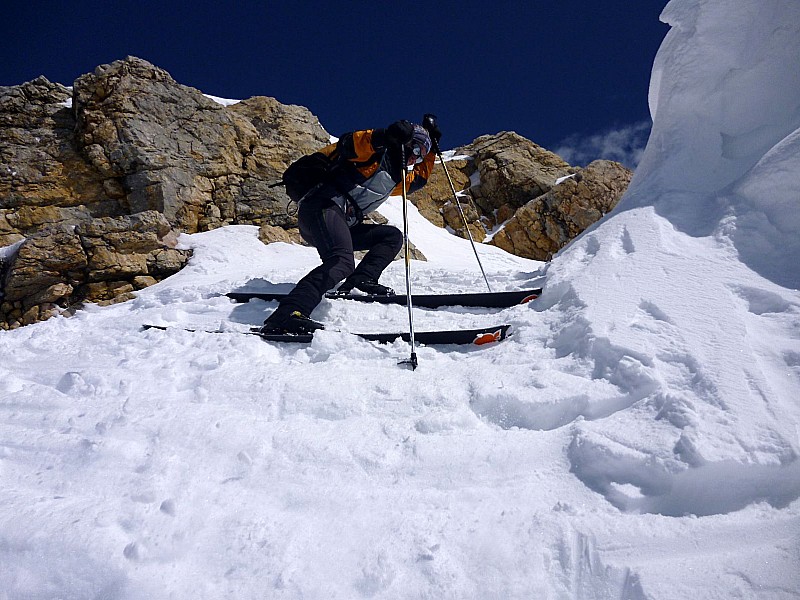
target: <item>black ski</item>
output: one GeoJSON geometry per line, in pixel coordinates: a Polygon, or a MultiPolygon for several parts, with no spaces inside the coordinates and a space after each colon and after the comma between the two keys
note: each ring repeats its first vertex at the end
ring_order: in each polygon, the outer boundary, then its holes
{"type": "MultiPolygon", "coordinates": [[[[508,335],[510,325],[502,325],[485,328],[438,331],[415,332],[415,343],[427,345],[443,345],[447,344],[464,345],[483,345],[503,341],[508,335]]],[[[386,344],[402,338],[406,342],[410,341],[410,334],[406,332],[376,333],[368,333],[346,332],[366,340],[386,344]]],[[[257,334],[267,341],[297,343],[308,343],[312,341],[314,334],[290,335],[292,334],[280,335],[257,334]]]]}
{"type": "MultiPolygon", "coordinates": [[[[510,325],[501,325],[482,328],[441,331],[415,332],[415,343],[430,345],[485,345],[501,341],[507,338],[509,334],[510,325]]],[[[313,334],[290,334],[278,335],[260,334],[255,327],[248,331],[216,331],[188,328],[180,328],[186,331],[212,333],[236,333],[248,335],[257,335],[266,341],[290,343],[310,343],[313,339],[313,334]]],[[[346,332],[335,330],[341,333],[346,333],[370,341],[381,343],[390,343],[398,339],[409,342],[410,336],[409,332],[371,333],[346,332]]],[[[143,329],[169,330],[173,327],[167,326],[144,324],[143,329]]]]}
{"type": "MultiPolygon", "coordinates": [[[[416,307],[433,308],[448,306],[503,308],[525,303],[537,298],[542,292],[541,288],[523,290],[479,293],[435,294],[412,294],[412,305],[416,307]]],[[[406,305],[406,295],[398,294],[388,296],[359,294],[338,294],[334,292],[327,292],[326,299],[339,299],[386,304],[406,305]]],[[[238,302],[247,302],[252,299],[258,299],[268,301],[281,300],[287,293],[269,292],[243,292],[228,292],[226,296],[238,302]]]]}

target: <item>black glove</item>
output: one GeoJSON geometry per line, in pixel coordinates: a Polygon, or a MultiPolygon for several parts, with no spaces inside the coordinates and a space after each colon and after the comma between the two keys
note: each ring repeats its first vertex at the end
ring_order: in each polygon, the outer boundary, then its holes
{"type": "Polygon", "coordinates": [[[414,130],[412,123],[406,120],[400,120],[393,123],[386,129],[386,137],[387,145],[389,144],[398,146],[405,145],[411,142],[414,130]]]}
{"type": "Polygon", "coordinates": [[[438,149],[439,144],[442,134],[438,126],[437,117],[432,114],[426,114],[423,118],[422,125],[428,132],[431,138],[435,143],[435,149],[438,149]]]}

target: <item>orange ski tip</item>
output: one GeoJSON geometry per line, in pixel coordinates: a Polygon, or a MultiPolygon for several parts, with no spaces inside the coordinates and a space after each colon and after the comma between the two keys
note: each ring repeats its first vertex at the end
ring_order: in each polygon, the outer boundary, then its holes
{"type": "Polygon", "coordinates": [[[521,300],[519,304],[524,304],[529,302],[538,298],[540,296],[537,294],[532,294],[528,296],[527,296],[521,300]]]}
{"type": "Polygon", "coordinates": [[[502,334],[502,330],[498,330],[494,332],[489,332],[480,334],[476,337],[473,343],[476,345],[483,345],[493,343],[500,341],[502,334]]]}

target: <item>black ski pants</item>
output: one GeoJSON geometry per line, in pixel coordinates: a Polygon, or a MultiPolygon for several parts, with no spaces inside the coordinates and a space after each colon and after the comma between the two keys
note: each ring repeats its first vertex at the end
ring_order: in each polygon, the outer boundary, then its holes
{"type": "Polygon", "coordinates": [[[308,198],[300,204],[298,216],[299,231],[303,239],[317,249],[322,263],[302,278],[295,287],[283,300],[268,321],[279,322],[294,311],[299,311],[308,317],[327,291],[352,274],[356,273],[377,281],[381,274],[392,261],[403,245],[403,234],[395,227],[389,225],[367,224],[361,223],[349,228],[343,211],[332,200],[321,198],[308,198]],[[369,250],[356,268],[354,250],[369,250]]]}

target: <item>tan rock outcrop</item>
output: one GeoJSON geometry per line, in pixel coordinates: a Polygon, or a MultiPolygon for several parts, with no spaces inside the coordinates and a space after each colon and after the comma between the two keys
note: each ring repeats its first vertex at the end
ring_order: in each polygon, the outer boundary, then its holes
{"type": "Polygon", "coordinates": [[[107,217],[89,220],[78,226],[56,225],[33,234],[21,244],[8,264],[0,309],[0,328],[13,328],[43,319],[81,302],[107,303],[129,298],[131,293],[179,271],[187,262],[191,252],[177,248],[170,224],[161,213],[151,211],[117,218],[107,217]]]}
{"type": "Polygon", "coordinates": [[[628,186],[632,175],[631,171],[618,163],[599,159],[552,188],[546,193],[530,201],[516,212],[493,238],[491,243],[516,255],[543,261],[550,260],[554,254],[592,224],[600,219],[615,206],[628,186]]]}
{"type": "Polygon", "coordinates": [[[502,132],[496,135],[479,137],[469,146],[469,151],[474,157],[474,161],[479,177],[479,184],[471,189],[475,202],[486,212],[506,208],[516,210],[534,198],[547,192],[558,178],[574,173],[575,169],[557,155],[513,132],[502,132]]]}
{"type": "MultiPolygon", "coordinates": [[[[297,220],[286,211],[288,199],[281,187],[270,187],[292,160],[329,142],[330,137],[311,113],[303,107],[283,105],[272,98],[258,97],[225,107],[192,88],[176,83],[166,71],[131,56],[78,78],[72,90],[42,78],[0,91],[0,248],[28,238],[18,252],[3,259],[4,278],[0,275],[0,295],[4,294],[0,327],[31,322],[77,300],[109,301],[159,280],[186,263],[186,252],[145,246],[167,237],[162,229],[188,232],[203,231],[227,224],[257,224],[276,231],[292,230],[297,220]],[[68,263],[72,254],[60,255],[77,244],[84,250],[82,267],[73,273],[68,263]],[[66,264],[50,270],[44,256],[48,251],[66,264]],[[159,226],[141,215],[161,213],[159,226]],[[33,308],[54,303],[44,312],[33,308]]],[[[298,240],[296,229],[285,238],[298,240]]]]}
{"type": "Polygon", "coordinates": [[[120,211],[119,203],[104,192],[101,176],[82,158],[75,144],[74,133],[75,122],[70,106],[71,92],[62,85],[51,83],[43,76],[22,85],[0,89],[0,247],[10,245],[26,236],[56,223],[75,223],[91,217],[120,211]]]}
{"type": "Polygon", "coordinates": [[[272,98],[256,97],[227,107],[210,99],[197,90],[175,82],[167,72],[137,58],[129,57],[125,60],[102,66],[76,80],[74,88],[74,105],[77,122],[77,142],[89,162],[108,179],[118,182],[131,212],[158,210],[180,231],[194,232],[234,223],[291,227],[295,222],[284,210],[287,199],[282,188],[269,188],[292,160],[327,143],[329,136],[310,112],[303,107],[282,105],[272,98]]]}
{"type": "MultiPolygon", "coordinates": [[[[13,251],[0,251],[0,327],[14,327],[44,318],[79,302],[116,302],[178,270],[188,261],[188,252],[174,248],[174,236],[234,224],[257,224],[262,241],[301,242],[284,189],[273,185],[292,161],[329,143],[330,137],[307,108],[282,104],[273,98],[256,97],[226,106],[173,79],[166,71],[134,56],[99,67],[75,81],[72,90],[42,77],[18,86],[0,87],[0,249],[21,242],[13,251]]],[[[437,164],[426,187],[409,197],[429,221],[466,238],[462,210],[472,236],[478,243],[494,232],[492,243],[521,256],[545,260],[615,205],[627,186],[631,173],[616,163],[600,160],[583,169],[569,165],[558,156],[514,132],[481,136],[446,163],[458,197],[458,205],[442,167],[437,164]]]]}

